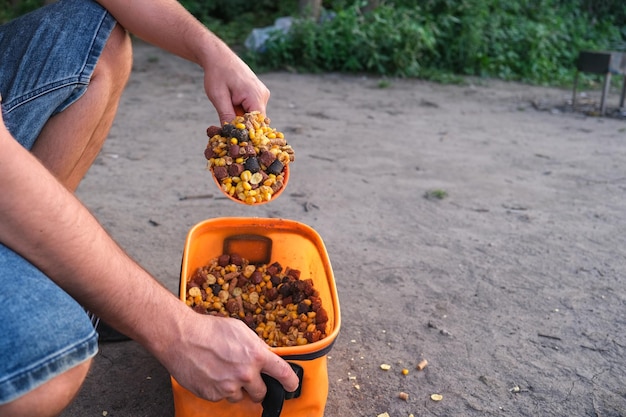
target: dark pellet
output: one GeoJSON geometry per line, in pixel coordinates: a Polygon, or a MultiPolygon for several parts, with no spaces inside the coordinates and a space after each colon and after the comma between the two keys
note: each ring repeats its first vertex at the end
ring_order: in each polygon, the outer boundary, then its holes
{"type": "Polygon", "coordinates": [[[267,173],[270,174],[279,175],[283,170],[284,166],[282,162],[277,159],[269,165],[267,169],[267,173]]]}

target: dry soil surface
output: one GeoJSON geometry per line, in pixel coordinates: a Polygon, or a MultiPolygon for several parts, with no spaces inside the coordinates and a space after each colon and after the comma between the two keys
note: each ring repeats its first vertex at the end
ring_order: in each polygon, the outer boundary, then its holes
{"type": "MultiPolygon", "coordinates": [[[[205,169],[206,127],[217,122],[215,113],[204,95],[199,67],[137,42],[134,70],[108,142],[77,193],[117,241],[171,291],[177,293],[183,245],[188,228],[207,218],[234,216],[278,217],[296,220],[312,226],[324,239],[333,267],[342,311],[342,329],[329,356],[329,390],[326,417],[427,416],[626,416],[626,121],[617,117],[594,117],[567,107],[571,91],[472,79],[462,85],[444,85],[416,80],[386,80],[360,76],[271,73],[260,76],[273,92],[268,112],[273,126],[285,133],[296,154],[287,191],[275,201],[257,208],[236,204],[222,197],[205,169]],[[424,358],[429,365],[420,372],[414,366],[424,358]],[[409,394],[407,402],[397,397],[401,391],[409,394]],[[442,394],[442,401],[433,401],[430,394],[442,394]]],[[[134,342],[103,345],[81,394],[63,416],[174,416],[169,373],[134,342]]],[[[616,114],[619,91],[611,91],[608,110],[616,114]]],[[[596,104],[601,91],[585,91],[587,104],[596,104]]]]}

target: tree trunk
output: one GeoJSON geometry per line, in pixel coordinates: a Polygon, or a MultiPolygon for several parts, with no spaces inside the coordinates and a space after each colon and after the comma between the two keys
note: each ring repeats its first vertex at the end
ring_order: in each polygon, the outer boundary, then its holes
{"type": "Polygon", "coordinates": [[[365,13],[375,10],[380,4],[380,0],[368,0],[366,5],[364,6],[363,11],[365,13]]]}
{"type": "Polygon", "coordinates": [[[320,0],[299,0],[299,11],[301,16],[311,18],[315,20],[319,19],[321,11],[321,7],[322,1],[320,0]]]}

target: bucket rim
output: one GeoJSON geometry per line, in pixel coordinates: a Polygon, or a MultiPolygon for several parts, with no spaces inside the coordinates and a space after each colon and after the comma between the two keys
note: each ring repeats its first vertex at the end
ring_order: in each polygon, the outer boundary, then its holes
{"type": "Polygon", "coordinates": [[[333,306],[333,330],[323,339],[306,345],[285,347],[270,347],[271,351],[280,356],[296,360],[311,360],[324,355],[330,351],[339,333],[341,325],[341,314],[336,285],[334,275],[326,247],[319,233],[307,224],[293,220],[281,218],[247,217],[221,217],[201,221],[192,226],[187,233],[181,266],[179,293],[179,297],[184,303],[186,290],[186,278],[183,273],[188,269],[188,253],[194,239],[198,233],[208,227],[235,229],[239,227],[280,230],[296,231],[306,237],[315,245],[324,265],[333,306]]]}

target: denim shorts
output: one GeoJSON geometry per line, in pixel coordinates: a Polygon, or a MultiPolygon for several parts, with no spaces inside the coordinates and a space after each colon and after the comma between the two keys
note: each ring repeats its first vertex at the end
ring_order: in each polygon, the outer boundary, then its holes
{"type": "MultiPolygon", "coordinates": [[[[90,0],[62,0],[0,26],[0,89],[4,122],[12,134],[25,148],[30,149],[49,118],[72,104],[85,92],[98,59],[116,22],[101,6],[90,0]]],[[[98,352],[97,334],[83,307],[33,265],[4,245],[0,244],[0,405],[12,401],[57,376],[94,356],[98,352]]]]}
{"type": "Polygon", "coordinates": [[[112,16],[97,3],[91,0],[61,0],[23,16],[0,27],[0,91],[5,124],[14,137],[30,150],[43,127],[50,117],[62,111],[82,96],[86,90],[99,57],[116,22],[112,16]]]}

